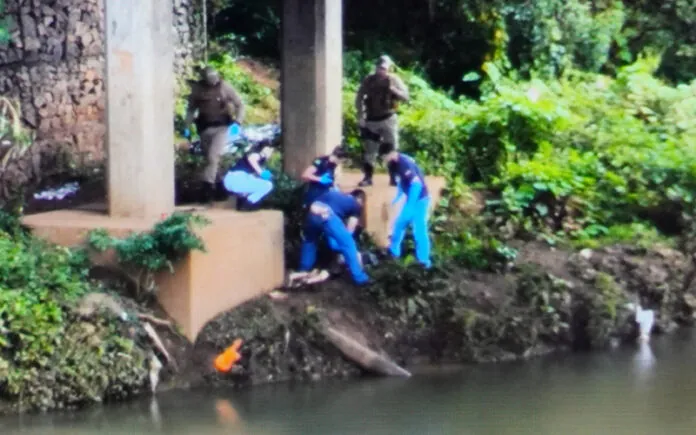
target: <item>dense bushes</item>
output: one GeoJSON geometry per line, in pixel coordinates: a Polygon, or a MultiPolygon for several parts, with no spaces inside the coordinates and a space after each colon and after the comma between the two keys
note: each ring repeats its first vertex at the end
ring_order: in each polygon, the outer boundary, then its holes
{"type": "Polygon", "coordinates": [[[0,212],[0,402],[6,400],[22,408],[54,408],[80,404],[87,401],[99,401],[112,397],[122,397],[144,385],[145,375],[144,354],[129,340],[121,337],[113,322],[101,317],[88,321],[81,320],[74,310],[77,300],[88,292],[96,290],[87,280],[87,258],[81,252],[49,245],[24,233],[16,219],[0,212]]]}
{"type": "MultiPolygon", "coordinates": [[[[614,77],[571,70],[558,79],[515,80],[513,73],[498,68],[496,63],[485,63],[481,99],[477,101],[464,98],[457,99],[430,86],[417,72],[405,70],[398,71],[410,88],[413,100],[400,106],[402,149],[415,156],[428,173],[447,176],[449,193],[435,219],[436,251],[467,259],[466,264],[481,265],[481,257],[507,262],[515,255],[499,240],[539,233],[548,241],[564,239],[584,247],[619,241],[651,243],[661,239],[659,232],[673,233],[680,230],[679,216],[685,206],[693,203],[696,183],[696,83],[674,87],[657,79],[654,74],[661,61],[655,57],[646,57],[619,70],[614,77]],[[462,197],[471,194],[472,186],[487,198],[484,217],[474,219],[461,212],[462,197]]],[[[360,155],[354,106],[354,97],[360,78],[372,69],[372,60],[350,51],[345,58],[344,114],[346,142],[356,158],[360,155]]],[[[225,77],[240,88],[250,101],[265,94],[261,85],[227,56],[215,61],[225,77]]]]}
{"type": "MultiPolygon", "coordinates": [[[[652,219],[667,214],[677,217],[683,206],[693,202],[696,181],[696,83],[671,87],[652,76],[660,59],[647,57],[618,71],[616,77],[571,71],[558,80],[515,81],[502,74],[493,63],[485,65],[487,80],[480,102],[464,99],[456,101],[432,89],[418,76],[406,71],[401,72],[413,94],[413,102],[401,106],[402,149],[415,156],[427,172],[446,175],[455,196],[463,191],[462,181],[492,191],[494,197],[487,202],[488,210],[498,216],[499,224],[512,223],[516,230],[547,230],[578,238],[591,238],[609,233],[612,226],[619,225],[622,231],[641,218],[652,219]]],[[[346,133],[352,146],[357,146],[353,101],[355,85],[349,82],[346,98],[346,133]]],[[[350,66],[359,70],[361,62],[350,62],[350,66]]]]}

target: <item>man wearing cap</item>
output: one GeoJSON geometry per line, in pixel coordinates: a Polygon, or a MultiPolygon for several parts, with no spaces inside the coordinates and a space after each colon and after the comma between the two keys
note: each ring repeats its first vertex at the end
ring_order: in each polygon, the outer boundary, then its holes
{"type": "MultiPolygon", "coordinates": [[[[388,56],[384,55],[377,59],[375,72],[364,78],[357,92],[355,103],[364,151],[364,178],[359,185],[364,186],[372,185],[372,181],[378,148],[381,142],[389,144],[398,150],[398,122],[396,109],[399,102],[405,102],[409,100],[409,92],[402,80],[394,74],[390,73],[393,63],[388,56]]],[[[395,181],[391,177],[391,184],[395,186],[395,181]]]]}
{"type": "Polygon", "coordinates": [[[243,122],[245,106],[238,92],[228,83],[221,79],[219,73],[210,66],[202,70],[200,80],[192,84],[188,102],[184,134],[185,138],[190,139],[190,126],[194,121],[201,140],[201,147],[206,157],[206,165],[201,173],[201,202],[209,202],[212,198],[215,187],[220,160],[226,144],[229,126],[243,122]]]}
{"type": "Polygon", "coordinates": [[[319,196],[335,187],[336,183],[336,179],[339,174],[341,162],[347,156],[345,150],[339,145],[328,155],[317,157],[304,171],[301,178],[307,184],[303,203],[308,206],[319,196]]]}

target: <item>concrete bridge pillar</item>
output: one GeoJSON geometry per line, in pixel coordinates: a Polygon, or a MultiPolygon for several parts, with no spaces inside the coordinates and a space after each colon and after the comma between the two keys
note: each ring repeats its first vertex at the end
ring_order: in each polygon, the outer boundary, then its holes
{"type": "Polygon", "coordinates": [[[342,13],[342,0],[284,0],[282,23],[282,121],[284,154],[284,171],[297,178],[302,171],[317,155],[325,154],[341,142],[342,132],[343,32],[342,13]]]}
{"type": "Polygon", "coordinates": [[[108,184],[108,206],[110,215],[117,217],[150,217],[171,212],[174,208],[174,127],[173,123],[175,78],[174,63],[175,36],[174,32],[172,0],[105,0],[106,58],[106,81],[108,184]]]}
{"type": "MultiPolygon", "coordinates": [[[[94,204],[79,210],[59,210],[25,217],[24,222],[38,236],[64,246],[83,246],[90,231],[99,228],[116,237],[123,238],[135,232],[149,231],[159,220],[160,215],[174,212],[174,127],[173,123],[175,91],[174,58],[175,41],[172,0],[105,0],[106,32],[106,54],[108,190],[108,204],[94,204]]],[[[281,211],[267,210],[247,214],[228,210],[203,209],[198,211],[210,220],[210,225],[196,231],[206,247],[206,252],[193,252],[174,266],[174,274],[166,270],[156,276],[158,300],[167,313],[176,321],[185,335],[193,342],[206,323],[218,314],[280,286],[284,282],[283,216],[281,211]]],[[[95,255],[93,262],[114,266],[116,255],[95,255]]]]}

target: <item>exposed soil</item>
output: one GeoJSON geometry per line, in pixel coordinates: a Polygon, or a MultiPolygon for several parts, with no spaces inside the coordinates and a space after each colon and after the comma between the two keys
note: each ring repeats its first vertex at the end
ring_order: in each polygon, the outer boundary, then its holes
{"type": "Polygon", "coordinates": [[[636,339],[637,331],[633,312],[627,304],[639,300],[643,308],[656,310],[655,334],[670,332],[679,325],[693,325],[696,306],[696,286],[684,287],[684,279],[690,264],[681,253],[664,247],[645,252],[626,245],[579,253],[551,250],[543,244],[529,243],[522,246],[515,270],[503,275],[469,271],[455,268],[430,274],[414,269],[387,270],[387,265],[370,272],[383,278],[370,288],[357,288],[342,281],[331,281],[290,293],[286,300],[257,299],[214,319],[201,333],[196,348],[220,351],[236,338],[242,338],[244,359],[234,375],[218,375],[209,370],[204,379],[214,384],[246,385],[287,380],[316,379],[332,376],[352,376],[361,372],[318,333],[317,319],[322,319],[408,368],[423,364],[488,362],[527,358],[554,351],[598,349],[636,339]]]}
{"type": "Polygon", "coordinates": [[[235,63],[253,77],[256,82],[274,91],[278,90],[280,87],[280,75],[278,70],[268,66],[256,60],[249,58],[242,58],[235,63]]]}

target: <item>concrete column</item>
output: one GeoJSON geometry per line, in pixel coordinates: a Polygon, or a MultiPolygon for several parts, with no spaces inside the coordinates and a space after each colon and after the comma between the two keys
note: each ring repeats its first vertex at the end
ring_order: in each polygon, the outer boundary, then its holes
{"type": "Polygon", "coordinates": [[[284,170],[296,178],[316,156],[327,153],[341,142],[342,134],[342,93],[343,75],[342,0],[284,0],[282,23],[282,119],[284,158],[284,170]]]}
{"type": "Polygon", "coordinates": [[[105,0],[106,44],[107,138],[109,211],[112,216],[125,217],[149,217],[172,211],[174,206],[174,149],[173,124],[175,81],[174,70],[174,55],[175,37],[173,27],[173,0],[105,0]]]}

